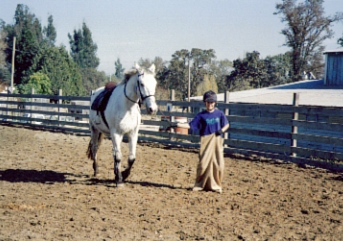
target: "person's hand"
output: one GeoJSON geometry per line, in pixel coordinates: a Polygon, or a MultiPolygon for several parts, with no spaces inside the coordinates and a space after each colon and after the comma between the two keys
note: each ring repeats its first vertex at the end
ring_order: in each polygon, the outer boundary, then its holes
{"type": "Polygon", "coordinates": [[[218,136],[223,134],[223,131],[220,129],[214,133],[216,134],[214,135],[218,136]]]}

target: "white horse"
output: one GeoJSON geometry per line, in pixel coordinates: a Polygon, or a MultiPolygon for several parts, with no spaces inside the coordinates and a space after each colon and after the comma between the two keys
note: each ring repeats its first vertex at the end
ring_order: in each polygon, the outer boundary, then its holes
{"type": "MultiPolygon", "coordinates": [[[[96,111],[91,108],[89,115],[89,121],[91,133],[91,138],[87,152],[88,158],[93,160],[94,177],[98,174],[97,159],[97,152],[104,134],[111,137],[113,145],[114,171],[117,186],[124,186],[123,181],[129,176],[131,168],[136,158],[136,148],[139,128],[141,121],[140,107],[138,102],[145,103],[147,112],[150,114],[156,113],[158,109],[155,99],[155,90],[156,86],[155,71],[155,64],[148,69],[144,69],[137,64],[134,69],[130,70],[125,73],[125,77],[122,82],[117,85],[110,96],[108,103],[103,112],[96,111]],[[122,157],[121,146],[122,139],[125,134],[128,136],[129,144],[128,168],[121,173],[120,169],[122,157]]],[[[104,90],[104,86],[96,90],[91,96],[91,107],[97,96],[104,90]]]]}

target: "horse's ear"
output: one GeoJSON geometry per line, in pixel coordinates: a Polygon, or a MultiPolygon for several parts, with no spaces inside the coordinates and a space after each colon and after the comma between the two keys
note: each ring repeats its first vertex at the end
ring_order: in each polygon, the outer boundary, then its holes
{"type": "Polygon", "coordinates": [[[155,73],[155,66],[153,63],[149,68],[149,70],[153,73],[155,73]]]}
{"type": "Polygon", "coordinates": [[[142,68],[140,66],[136,61],[135,66],[135,67],[138,71],[139,70],[142,68]]]}

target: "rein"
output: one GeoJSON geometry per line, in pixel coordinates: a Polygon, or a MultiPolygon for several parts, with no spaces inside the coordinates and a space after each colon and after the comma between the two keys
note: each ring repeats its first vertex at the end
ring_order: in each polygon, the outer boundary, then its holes
{"type": "Polygon", "coordinates": [[[134,101],[127,96],[126,91],[127,82],[126,81],[124,88],[124,94],[127,99],[134,103],[138,103],[135,101],[134,101]]]}
{"type": "MultiPolygon", "coordinates": [[[[151,95],[143,96],[140,86],[139,81],[141,76],[144,76],[144,72],[141,74],[137,69],[138,75],[138,80],[137,78],[136,88],[138,87],[139,92],[140,94],[140,98],[143,103],[144,101],[144,100],[152,96],[153,96],[155,95],[151,95]]],[[[126,91],[127,82],[125,83],[124,90],[124,94],[127,99],[134,103],[138,104],[139,102],[133,100],[128,97],[126,91]]]]}

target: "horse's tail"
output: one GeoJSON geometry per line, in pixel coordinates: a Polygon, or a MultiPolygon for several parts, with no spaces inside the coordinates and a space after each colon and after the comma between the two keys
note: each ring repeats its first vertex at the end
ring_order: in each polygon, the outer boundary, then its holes
{"type": "MultiPolygon", "coordinates": [[[[91,139],[88,146],[87,151],[86,153],[88,158],[91,159],[93,159],[94,153],[93,154],[93,149],[92,147],[94,143],[93,142],[92,137],[91,139]]],[[[103,139],[103,134],[101,133],[100,132],[98,138],[97,143],[98,141],[97,149],[99,148],[103,139]]]]}
{"type": "Polygon", "coordinates": [[[90,140],[86,154],[88,158],[88,159],[92,159],[92,155],[93,157],[92,152],[92,147],[91,149],[92,145],[92,140],[90,140]]]}

